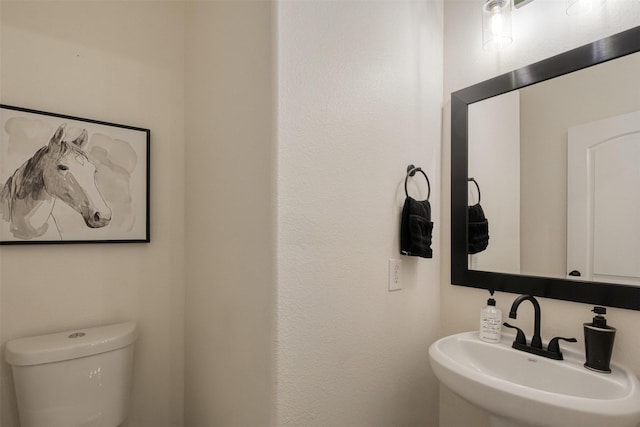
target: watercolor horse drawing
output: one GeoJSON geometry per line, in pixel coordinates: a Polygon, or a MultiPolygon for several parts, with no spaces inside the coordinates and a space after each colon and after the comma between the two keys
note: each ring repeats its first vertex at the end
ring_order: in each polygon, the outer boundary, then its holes
{"type": "Polygon", "coordinates": [[[3,219],[10,224],[10,230],[15,238],[27,240],[51,235],[58,239],[62,238],[52,211],[58,198],[81,215],[87,227],[94,228],[104,227],[111,222],[111,212],[95,184],[95,166],[90,162],[85,150],[88,139],[88,132],[84,129],[79,136],[71,141],[65,141],[65,125],[61,124],[47,145],[41,148],[8,178],[0,194],[0,213],[3,219]]]}

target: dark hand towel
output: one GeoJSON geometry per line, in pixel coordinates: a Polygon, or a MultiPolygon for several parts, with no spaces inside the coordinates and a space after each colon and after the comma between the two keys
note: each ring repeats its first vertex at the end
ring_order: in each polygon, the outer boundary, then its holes
{"type": "Polygon", "coordinates": [[[488,222],[485,216],[482,208],[480,204],[476,204],[468,207],[468,254],[474,254],[483,251],[488,247],[489,236],[488,227],[488,222]]]}
{"type": "Polygon", "coordinates": [[[432,251],[431,247],[433,223],[430,219],[431,215],[431,208],[428,200],[422,201],[417,201],[411,197],[407,197],[403,207],[401,225],[400,253],[404,255],[414,256],[418,256],[426,258],[432,258],[432,251]]]}

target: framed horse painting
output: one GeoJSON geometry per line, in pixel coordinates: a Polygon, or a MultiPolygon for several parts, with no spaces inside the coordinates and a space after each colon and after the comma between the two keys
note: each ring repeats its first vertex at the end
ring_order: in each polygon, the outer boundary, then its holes
{"type": "Polygon", "coordinates": [[[0,244],[127,242],[149,242],[149,160],[150,130],[141,128],[33,110],[0,104],[0,230],[0,244]]]}

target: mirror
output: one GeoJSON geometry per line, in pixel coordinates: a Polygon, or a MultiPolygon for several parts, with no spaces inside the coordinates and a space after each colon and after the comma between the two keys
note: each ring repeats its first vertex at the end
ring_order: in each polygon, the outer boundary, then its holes
{"type": "Polygon", "coordinates": [[[475,85],[452,94],[452,196],[452,284],[461,285],[640,310],[640,288],[636,276],[640,277],[640,252],[635,244],[640,243],[640,225],[620,227],[621,223],[630,221],[628,214],[640,200],[640,169],[632,162],[626,175],[620,173],[619,159],[639,156],[640,88],[637,75],[640,70],[640,26],[475,85]],[[489,222],[489,243],[485,249],[469,256],[468,239],[476,237],[475,224],[468,225],[468,206],[477,203],[480,195],[482,208],[489,222]],[[629,181],[638,182],[625,191],[635,197],[616,196],[609,188],[619,189],[629,181]],[[614,151],[607,153],[601,149],[604,140],[617,142],[614,151]],[[599,146],[597,158],[590,148],[599,146]],[[597,167],[598,174],[584,166],[597,167]],[[599,203],[594,215],[594,199],[599,203]],[[636,135],[631,143],[628,135],[636,135]],[[612,126],[617,134],[611,136],[612,126]]]}
{"type": "Polygon", "coordinates": [[[469,186],[471,205],[476,202],[480,181],[485,191],[483,210],[492,221],[490,249],[469,257],[469,269],[561,278],[571,278],[632,284],[640,284],[640,223],[635,217],[627,218],[627,214],[640,211],[640,146],[640,85],[638,79],[640,56],[639,52],[471,104],[468,108],[468,172],[478,187],[469,186]],[[584,198],[567,198],[568,194],[576,195],[590,178],[593,182],[584,198]],[[595,163],[589,168],[583,167],[590,155],[595,163]],[[583,145],[588,138],[595,139],[583,145]]]}

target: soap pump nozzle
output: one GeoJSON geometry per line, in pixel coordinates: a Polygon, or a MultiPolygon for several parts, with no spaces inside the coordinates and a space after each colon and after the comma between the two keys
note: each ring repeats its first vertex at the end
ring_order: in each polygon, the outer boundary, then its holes
{"type": "Polygon", "coordinates": [[[487,304],[490,306],[495,306],[496,304],[496,302],[494,298],[493,297],[495,291],[492,289],[489,290],[491,297],[488,299],[487,304]]]}
{"type": "Polygon", "coordinates": [[[606,307],[596,306],[591,311],[595,313],[597,315],[593,317],[593,326],[600,327],[602,328],[607,326],[607,322],[605,317],[602,315],[606,314],[606,307]]]}

